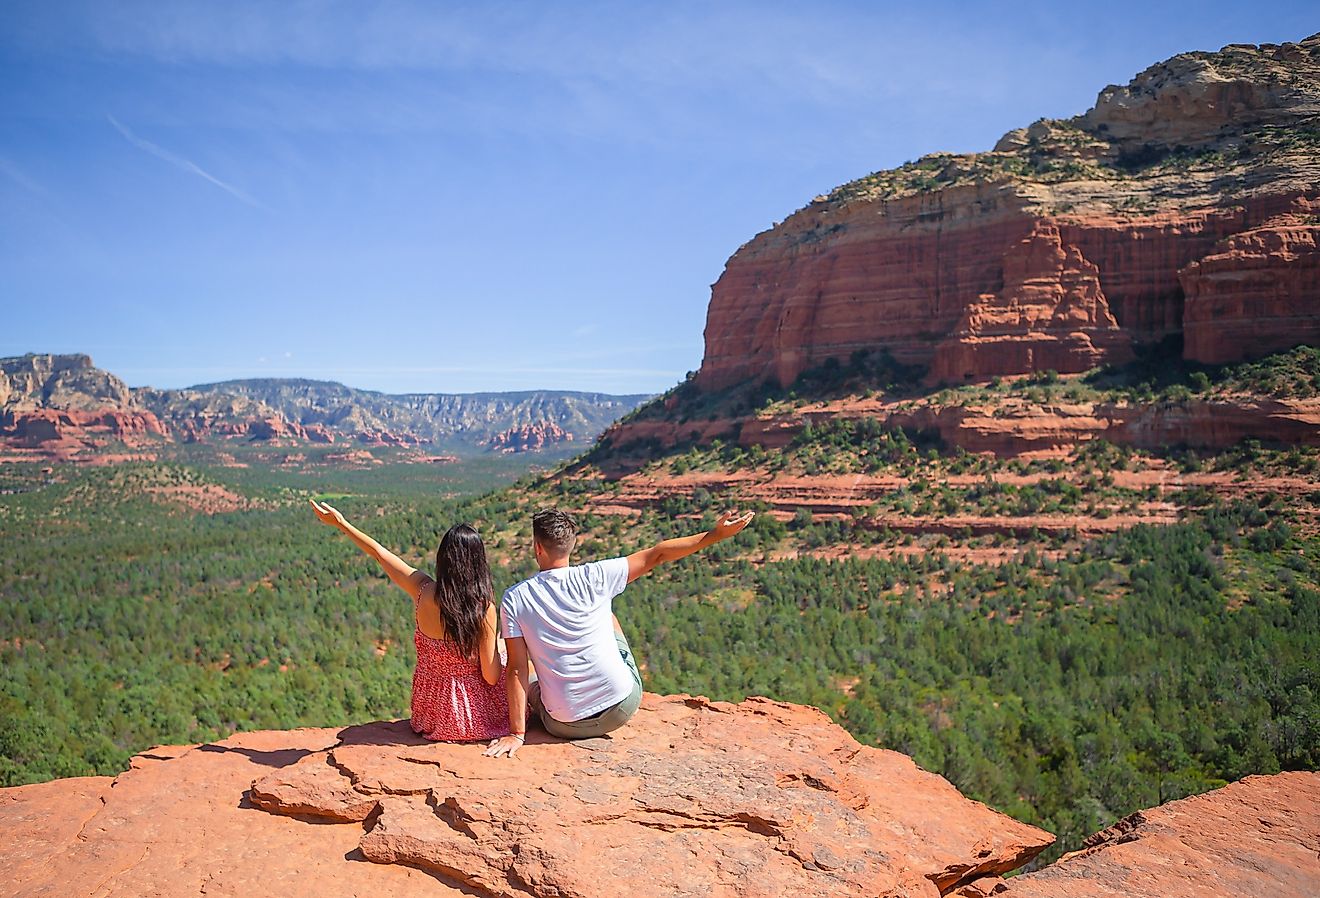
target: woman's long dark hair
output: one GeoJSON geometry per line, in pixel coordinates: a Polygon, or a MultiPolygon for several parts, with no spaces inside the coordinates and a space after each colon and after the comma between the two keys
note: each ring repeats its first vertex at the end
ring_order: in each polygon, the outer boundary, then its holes
{"type": "Polygon", "coordinates": [[[487,609],[493,600],[493,588],[484,545],[478,533],[470,524],[463,523],[451,527],[442,538],[436,556],[435,597],[448,640],[454,641],[463,655],[468,658],[475,654],[487,609]]]}

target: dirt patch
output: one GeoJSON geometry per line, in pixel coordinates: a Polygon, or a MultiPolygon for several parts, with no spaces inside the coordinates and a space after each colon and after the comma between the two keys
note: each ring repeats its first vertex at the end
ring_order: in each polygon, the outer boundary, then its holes
{"type": "Polygon", "coordinates": [[[258,506],[252,500],[217,484],[180,484],[176,485],[150,486],[145,488],[146,492],[161,501],[204,514],[214,514],[248,510],[258,506]]]}

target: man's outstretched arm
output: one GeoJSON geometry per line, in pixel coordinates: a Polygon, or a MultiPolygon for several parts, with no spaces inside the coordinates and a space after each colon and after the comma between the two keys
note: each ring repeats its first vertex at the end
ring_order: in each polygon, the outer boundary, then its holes
{"type": "Polygon", "coordinates": [[[627,555],[628,569],[628,583],[633,581],[654,569],[659,564],[683,558],[735,535],[747,526],[755,515],[752,511],[738,516],[727,515],[720,519],[715,528],[702,534],[665,540],[649,548],[627,555]]]}

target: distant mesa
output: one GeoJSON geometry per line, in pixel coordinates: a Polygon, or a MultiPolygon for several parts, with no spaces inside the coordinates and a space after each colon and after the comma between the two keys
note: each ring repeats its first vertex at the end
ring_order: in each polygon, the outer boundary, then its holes
{"type": "Polygon", "coordinates": [[[590,443],[613,421],[646,400],[646,396],[544,391],[508,393],[390,395],[350,388],[336,383],[287,379],[230,381],[174,390],[129,387],[115,375],[95,367],[88,355],[30,355],[0,359],[0,450],[17,457],[69,458],[114,446],[146,451],[170,442],[185,444],[236,440],[267,445],[347,445],[361,450],[375,447],[428,448],[443,457],[491,452],[546,452],[573,441],[590,443]]]}
{"type": "Polygon", "coordinates": [[[723,441],[771,449],[786,445],[810,421],[855,417],[927,435],[948,446],[1003,455],[1063,453],[1089,439],[1146,449],[1180,445],[1217,451],[1247,440],[1320,445],[1320,398],[1241,395],[1194,397],[1171,404],[1110,400],[1037,403],[986,396],[978,403],[938,402],[936,388],[1035,375],[1070,375],[1152,358],[1215,365],[1246,361],[1320,342],[1320,34],[1299,42],[1186,53],[1148,68],[1125,86],[1105,87],[1092,110],[1068,120],[1044,120],[1007,133],[989,153],[938,153],[849,182],[820,197],[737,249],[711,290],[702,363],[689,382],[606,431],[601,448],[626,466],[674,446],[723,441]],[[821,371],[862,370],[875,358],[927,391],[927,402],[895,400],[879,374],[880,398],[826,403],[811,379],[821,371]],[[794,405],[820,400],[820,407],[759,414],[757,404],[777,390],[794,405]]]}
{"type": "Polygon", "coordinates": [[[1229,46],[1218,52],[1185,53],[1146,69],[1125,87],[1105,87],[1092,110],[1069,120],[1042,120],[1006,135],[990,153],[937,154],[839,186],[739,248],[712,289],[697,386],[710,391],[761,379],[789,386],[804,370],[863,351],[887,350],[899,361],[928,369],[931,381],[957,383],[1046,370],[1069,373],[1128,360],[1135,347],[1181,338],[1185,359],[1223,364],[1320,340],[1320,34],[1295,44],[1229,46]]]}

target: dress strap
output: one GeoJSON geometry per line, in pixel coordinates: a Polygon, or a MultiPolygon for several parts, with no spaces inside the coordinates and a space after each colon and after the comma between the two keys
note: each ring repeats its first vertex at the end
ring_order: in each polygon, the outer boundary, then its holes
{"type": "Polygon", "coordinates": [[[414,597],[414,602],[415,608],[420,602],[422,593],[428,583],[434,582],[433,579],[424,575],[424,577],[414,597]]]}

